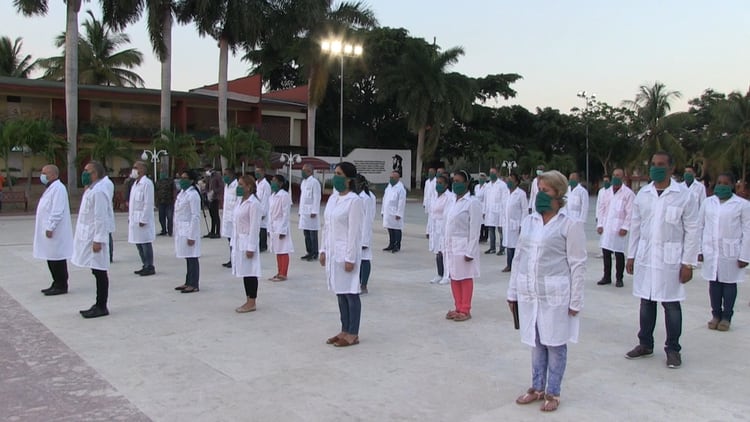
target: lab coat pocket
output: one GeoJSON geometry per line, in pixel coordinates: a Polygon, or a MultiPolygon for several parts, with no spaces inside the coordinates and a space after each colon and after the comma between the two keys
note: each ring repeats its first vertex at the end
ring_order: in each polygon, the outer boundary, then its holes
{"type": "Polygon", "coordinates": [[[670,224],[679,224],[681,219],[682,209],[681,207],[671,206],[667,206],[665,214],[665,221],[670,224]]]}
{"type": "Polygon", "coordinates": [[[643,240],[639,240],[635,257],[637,261],[641,261],[646,257],[647,251],[647,241],[643,240]]]}
{"type": "Polygon", "coordinates": [[[663,251],[664,263],[670,265],[679,264],[680,262],[682,250],[681,244],[678,242],[665,242],[663,247],[663,251]]]}
{"type": "Polygon", "coordinates": [[[734,258],[738,258],[740,254],[740,239],[722,239],[721,244],[722,248],[721,253],[723,257],[734,258]]]}
{"type": "Polygon", "coordinates": [[[135,201],[142,202],[143,202],[144,198],[144,193],[143,191],[139,191],[135,193],[135,201]]]}
{"type": "Polygon", "coordinates": [[[129,222],[131,226],[138,226],[140,221],[142,220],[143,213],[141,212],[133,212],[132,215],[132,220],[129,222]]]}
{"type": "Polygon", "coordinates": [[[546,276],[543,283],[545,290],[544,294],[540,294],[546,301],[546,303],[552,306],[559,306],[568,303],[570,298],[570,278],[566,276],[546,276]]]}

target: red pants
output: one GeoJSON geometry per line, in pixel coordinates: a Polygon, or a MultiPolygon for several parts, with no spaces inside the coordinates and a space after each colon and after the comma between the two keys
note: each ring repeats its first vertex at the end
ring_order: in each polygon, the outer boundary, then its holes
{"type": "Polygon", "coordinates": [[[470,314],[473,291],[473,278],[466,278],[468,279],[456,280],[451,279],[451,287],[455,303],[456,311],[465,314],[470,314]]]}
{"type": "Polygon", "coordinates": [[[278,274],[282,276],[287,277],[290,259],[288,254],[277,254],[276,257],[277,260],[278,274]]]}

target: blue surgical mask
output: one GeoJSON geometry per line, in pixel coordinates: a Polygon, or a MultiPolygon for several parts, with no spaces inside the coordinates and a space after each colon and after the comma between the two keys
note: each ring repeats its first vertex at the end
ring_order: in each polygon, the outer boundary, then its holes
{"type": "Polygon", "coordinates": [[[40,182],[44,185],[46,186],[48,183],[48,179],[46,175],[47,174],[41,174],[40,177],[40,182]]]}

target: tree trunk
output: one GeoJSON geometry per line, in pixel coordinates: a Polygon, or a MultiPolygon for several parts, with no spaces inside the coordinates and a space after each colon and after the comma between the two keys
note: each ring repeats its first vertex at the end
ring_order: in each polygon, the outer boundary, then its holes
{"type": "Polygon", "coordinates": [[[316,124],[317,104],[312,97],[312,89],[314,66],[308,79],[308,93],[307,116],[307,156],[315,156],[315,132],[316,124]]]}
{"type": "MultiPolygon", "coordinates": [[[[228,40],[222,37],[219,41],[220,50],[218,94],[218,105],[219,135],[223,137],[227,137],[228,129],[227,102],[228,88],[228,84],[227,80],[228,76],[228,40]]],[[[227,158],[222,156],[221,159],[221,165],[222,171],[227,165],[227,158]]]]}
{"type": "Polygon", "coordinates": [[[165,13],[163,25],[164,28],[163,39],[166,49],[165,54],[161,63],[161,101],[160,128],[162,131],[171,130],[171,46],[172,24],[172,13],[165,13]]]}
{"type": "Polygon", "coordinates": [[[415,183],[416,189],[422,189],[421,180],[422,182],[422,171],[423,161],[422,157],[424,149],[426,127],[421,127],[418,132],[418,141],[416,155],[416,160],[415,183]]]}
{"type": "Polygon", "coordinates": [[[78,16],[82,0],[67,0],[65,50],[65,93],[66,115],[66,131],[68,144],[67,159],[67,188],[70,193],[77,193],[78,172],[76,167],[77,145],[78,115],[78,16]]]}

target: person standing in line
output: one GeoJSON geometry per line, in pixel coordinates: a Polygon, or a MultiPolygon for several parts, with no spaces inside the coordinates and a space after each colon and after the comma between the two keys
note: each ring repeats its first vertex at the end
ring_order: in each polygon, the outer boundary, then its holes
{"type": "MultiPolygon", "coordinates": [[[[115,186],[111,179],[105,174],[101,182],[108,197],[108,199],[112,207],[110,207],[110,214],[108,217],[108,221],[109,225],[108,229],[109,259],[111,264],[113,261],[113,253],[114,249],[113,234],[115,232],[116,228],[114,216],[113,200],[115,192],[115,186]]],[[[127,196],[129,199],[130,187],[130,183],[127,186],[127,196]]],[[[128,178],[128,179],[132,184],[132,179],[128,178]]]]}
{"type": "Polygon", "coordinates": [[[161,228],[161,230],[158,236],[173,235],[173,217],[174,195],[175,187],[173,181],[169,178],[167,173],[162,172],[159,176],[156,186],[156,198],[158,210],[159,221],[161,228]]]}
{"type": "Polygon", "coordinates": [[[422,203],[424,212],[427,214],[427,222],[426,229],[425,233],[427,238],[429,238],[432,224],[430,217],[431,200],[434,200],[436,191],[435,190],[435,178],[436,174],[434,168],[429,168],[427,178],[425,182],[423,193],[423,203],[422,203]]]}
{"type": "Polygon", "coordinates": [[[585,224],[588,216],[589,198],[588,192],[579,182],[579,174],[575,172],[570,174],[568,182],[567,200],[568,216],[585,224]]]}
{"type": "Polygon", "coordinates": [[[152,181],[145,176],[147,169],[143,162],[138,161],[134,163],[131,176],[134,180],[130,193],[129,202],[128,242],[136,245],[142,264],[142,268],[133,272],[141,276],[155,275],[153,247],[152,243],[155,239],[154,204],[154,186],[152,181]]]}
{"type": "Polygon", "coordinates": [[[535,212],[523,220],[507,295],[508,303],[512,313],[517,313],[522,343],[532,346],[532,387],[516,399],[516,403],[523,405],[543,400],[540,410],[547,412],[556,410],[560,403],[561,385],[567,362],[567,342],[577,342],[580,322],[578,316],[583,307],[586,254],[586,244],[583,223],[568,216],[565,201],[567,182],[563,174],[557,171],[549,171],[537,176],[538,190],[535,200],[535,212]]]}
{"type": "Polygon", "coordinates": [[[700,226],[702,230],[701,253],[698,258],[702,262],[701,275],[709,284],[709,295],[712,318],[707,324],[710,330],[728,331],[730,327],[737,294],[737,284],[745,280],[747,267],[750,260],[750,203],[732,193],[735,178],[729,173],[723,173],[718,176],[713,195],[704,200],[700,212],[700,226]]]}
{"type": "Polygon", "coordinates": [[[256,185],[256,194],[260,201],[263,213],[261,219],[259,247],[259,252],[265,252],[268,248],[268,224],[269,219],[268,215],[269,211],[269,202],[271,194],[272,194],[271,187],[265,176],[265,168],[257,166],[255,171],[256,185]]]}
{"type": "MultiPolygon", "coordinates": [[[[595,216],[597,227],[601,222],[603,218],[602,213],[611,192],[610,188],[611,184],[610,177],[605,175],[603,178],[602,185],[599,189],[597,195],[596,208],[595,212],[595,216]]],[[[598,258],[602,258],[603,254],[600,250],[595,257],[598,258]]]]}
{"type": "Polygon", "coordinates": [[[604,267],[604,273],[602,278],[596,285],[606,285],[611,284],[612,255],[615,254],[615,269],[616,287],[623,287],[623,272],[625,264],[625,257],[624,253],[627,246],[627,236],[631,223],[633,203],[635,199],[635,195],[630,188],[623,184],[624,173],[622,169],[614,169],[612,176],[612,186],[606,196],[602,205],[597,204],[597,211],[600,215],[597,220],[597,232],[600,236],[600,246],[602,251],[604,267]]]}
{"type": "Polygon", "coordinates": [[[446,319],[457,321],[466,321],[472,317],[471,312],[474,279],[480,277],[480,261],[479,236],[482,219],[482,211],[480,203],[470,192],[470,178],[467,172],[462,170],[453,174],[452,190],[455,195],[455,200],[449,208],[445,216],[445,223],[443,243],[443,257],[447,274],[450,279],[455,308],[446,314],[446,319]]]}
{"type": "Polygon", "coordinates": [[[373,257],[371,243],[373,226],[376,213],[376,198],[373,192],[369,188],[369,184],[366,178],[362,174],[357,174],[357,190],[362,201],[364,217],[362,227],[362,244],[360,274],[360,288],[361,294],[368,294],[368,284],[371,271],[371,261],[373,257]]]}
{"type": "Polygon", "coordinates": [[[404,227],[404,220],[406,200],[406,191],[402,183],[398,172],[394,171],[390,175],[389,183],[384,192],[382,207],[381,212],[383,219],[383,226],[388,230],[389,240],[389,245],[382,250],[394,253],[400,252],[401,247],[402,231],[404,227]]]}
{"type": "Polygon", "coordinates": [[[361,252],[362,242],[361,238],[364,213],[361,198],[355,193],[356,187],[355,180],[357,173],[356,167],[350,162],[341,162],[335,168],[332,182],[335,191],[328,199],[324,213],[324,224],[322,232],[322,243],[318,260],[326,270],[328,289],[337,294],[341,323],[341,331],[336,335],[327,339],[326,343],[339,347],[344,347],[359,344],[358,336],[361,316],[360,281],[361,252]]]}
{"type": "Polygon", "coordinates": [[[219,207],[222,200],[223,188],[223,184],[222,177],[219,172],[215,171],[211,165],[205,165],[206,189],[206,198],[208,203],[209,213],[211,221],[211,226],[208,234],[203,237],[214,239],[220,237],[220,232],[221,222],[219,212],[219,207]]]}
{"type": "Polygon", "coordinates": [[[503,197],[506,189],[500,187],[505,183],[498,180],[497,168],[490,168],[489,181],[485,186],[484,195],[485,202],[483,212],[483,216],[484,224],[487,228],[489,240],[489,249],[484,252],[486,254],[495,254],[498,249],[496,246],[497,242],[496,233],[502,225],[501,221],[503,213],[501,209],[504,205],[503,197]]]}
{"type": "Polygon", "coordinates": [[[700,239],[699,222],[699,211],[683,186],[671,180],[674,165],[670,154],[662,151],[652,155],[649,173],[652,182],[639,190],[633,204],[626,271],[633,276],[633,295],[640,298],[640,317],[639,344],[625,355],[628,360],[652,356],[654,344],[653,332],[656,324],[657,303],[661,302],[665,312],[666,336],[665,350],[667,358],[667,367],[674,369],[682,365],[679,340],[682,329],[682,315],[680,302],[686,298],[684,284],[692,279],[693,269],[697,262],[700,239]]]}
{"type": "Polygon", "coordinates": [[[35,230],[33,248],[33,258],[46,260],[53,281],[50,287],[40,291],[46,296],[62,295],[68,293],[68,278],[67,259],[71,259],[73,247],[73,236],[68,193],[66,188],[59,179],[59,168],[51,163],[42,168],[40,179],[41,183],[46,186],[45,190],[40,199],[36,209],[35,230]]]}
{"type": "Polygon", "coordinates": [[[221,236],[227,238],[229,247],[229,261],[221,265],[226,268],[232,268],[231,259],[232,254],[231,239],[234,230],[233,226],[234,222],[233,214],[239,198],[236,195],[238,183],[234,169],[230,168],[225,168],[223,172],[224,173],[222,179],[224,184],[221,227],[221,236]]]}
{"type": "Polygon", "coordinates": [[[199,291],[199,281],[200,273],[199,258],[201,254],[201,227],[200,223],[201,209],[201,195],[196,184],[197,176],[192,170],[181,172],[181,177],[179,182],[181,190],[177,196],[174,207],[175,236],[174,236],[176,258],[185,258],[187,267],[185,283],[174,288],[182,293],[191,293],[199,291]]]}
{"type": "Polygon", "coordinates": [[[545,169],[545,165],[538,165],[535,173],[536,175],[530,184],[529,206],[528,213],[532,214],[535,209],[535,204],[536,196],[538,192],[538,177],[543,173],[545,169]]]}
{"type": "Polygon", "coordinates": [[[446,227],[445,219],[451,206],[455,201],[455,196],[450,189],[450,183],[448,178],[443,175],[439,175],[436,180],[436,192],[437,196],[432,203],[430,212],[434,223],[430,234],[429,243],[429,249],[436,257],[437,276],[430,280],[430,283],[448,284],[451,281],[445,271],[443,248],[444,248],[444,234],[446,227]]]}
{"type": "Polygon", "coordinates": [[[510,175],[506,184],[510,192],[507,202],[505,214],[503,244],[507,249],[507,257],[506,266],[501,272],[510,272],[512,269],[512,264],[515,254],[515,250],[520,234],[522,221],[526,214],[528,203],[525,192],[519,188],[519,179],[517,174],[514,173],[510,175]]]}
{"type": "Polygon", "coordinates": [[[695,170],[693,166],[686,166],[684,169],[683,179],[683,183],[692,197],[696,202],[699,209],[707,196],[705,185],[701,182],[695,180],[695,170]]]}
{"type": "Polygon", "coordinates": [[[95,318],[109,315],[107,304],[109,283],[108,274],[109,265],[108,242],[109,228],[114,225],[109,220],[113,214],[112,209],[112,202],[109,198],[105,185],[101,183],[105,173],[104,167],[96,161],[91,161],[85,167],[81,177],[82,184],[85,188],[80,207],[75,232],[71,262],[77,266],[91,269],[96,281],[96,303],[87,310],[81,310],[80,314],[85,318],[95,318]]]}
{"type": "Polygon", "coordinates": [[[287,280],[290,259],[289,254],[294,252],[293,244],[291,234],[290,221],[291,207],[292,203],[291,196],[288,192],[288,184],[283,175],[278,174],[272,177],[271,188],[272,194],[269,200],[269,228],[271,243],[271,251],[276,255],[277,265],[277,274],[270,278],[270,281],[278,282],[287,280]]]}
{"type": "Polygon", "coordinates": [[[246,300],[243,305],[235,309],[238,314],[256,311],[256,305],[258,286],[258,280],[261,275],[261,261],[259,251],[259,243],[260,223],[262,212],[260,201],[255,193],[256,181],[252,175],[244,175],[238,179],[235,195],[239,200],[233,214],[234,223],[231,237],[232,247],[232,275],[243,278],[246,300]]]}
{"type": "Polygon", "coordinates": [[[313,176],[314,172],[312,165],[308,164],[304,164],[302,168],[302,181],[300,185],[300,194],[299,219],[298,228],[303,231],[305,242],[306,254],[300,258],[307,261],[314,261],[318,259],[318,232],[320,229],[320,219],[318,215],[320,211],[321,193],[321,186],[319,181],[313,176]]]}
{"type": "Polygon", "coordinates": [[[487,176],[484,172],[480,172],[478,178],[478,183],[475,187],[475,197],[479,200],[482,207],[483,213],[483,223],[481,227],[479,240],[480,244],[488,242],[488,237],[489,235],[487,226],[484,223],[484,210],[486,206],[486,198],[487,176]]]}

